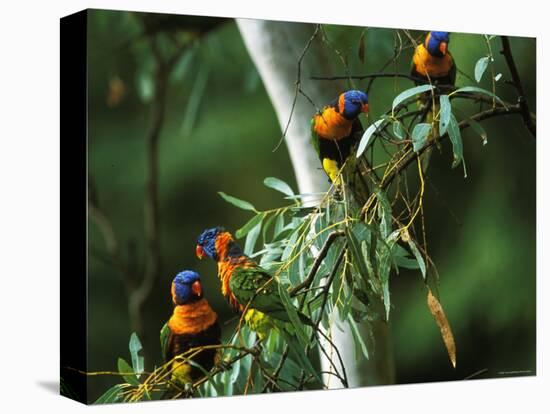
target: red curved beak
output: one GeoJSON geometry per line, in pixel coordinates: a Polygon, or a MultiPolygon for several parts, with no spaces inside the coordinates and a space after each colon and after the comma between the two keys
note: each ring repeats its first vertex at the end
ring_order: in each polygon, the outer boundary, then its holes
{"type": "Polygon", "coordinates": [[[197,258],[201,259],[205,256],[202,246],[198,245],[196,247],[196,254],[197,258]]]}
{"type": "Polygon", "coordinates": [[[364,104],[362,107],[362,112],[364,113],[368,113],[369,111],[369,104],[367,103],[368,104],[364,104]]]}
{"type": "Polygon", "coordinates": [[[439,48],[440,52],[444,55],[446,55],[448,46],[446,42],[441,42],[439,46],[439,48]]]}
{"type": "Polygon", "coordinates": [[[202,287],[200,281],[195,281],[192,285],[192,292],[197,296],[202,296],[202,287]]]}

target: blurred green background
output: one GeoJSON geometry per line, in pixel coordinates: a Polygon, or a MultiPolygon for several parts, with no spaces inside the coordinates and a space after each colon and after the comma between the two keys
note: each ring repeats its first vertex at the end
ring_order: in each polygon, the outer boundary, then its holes
{"type": "MultiPolygon", "coordinates": [[[[535,374],[535,219],[536,145],[517,115],[482,122],[490,137],[486,147],[469,129],[463,133],[468,176],[465,180],[461,168],[451,169],[452,151],[448,142],[432,156],[425,203],[428,249],[441,274],[439,294],[457,340],[457,369],[452,369],[438,329],[426,305],[425,289],[419,272],[402,272],[392,275],[392,334],[398,383],[462,379],[483,369],[476,378],[502,377],[515,370],[535,374]]],[[[229,205],[216,194],[219,190],[251,202],[261,210],[285,204],[279,194],[263,186],[263,177],[276,176],[297,187],[285,146],[273,152],[281,134],[273,108],[233,20],[207,21],[209,29],[189,47],[177,62],[169,83],[166,116],[159,143],[159,187],[162,275],[145,306],[143,343],[153,360],[145,360],[146,370],[161,361],[158,332],[171,313],[170,282],[177,272],[189,267],[201,273],[209,301],[230,333],[234,315],[220,294],[214,263],[197,261],[194,252],[196,238],[202,229],[220,224],[234,231],[250,218],[250,214],[229,205]]],[[[144,210],[146,135],[151,122],[152,59],[139,17],[128,12],[93,11],[89,12],[89,169],[101,207],[110,220],[118,238],[123,259],[131,263],[136,274],[144,273],[144,210]]],[[[128,357],[128,340],[132,331],[127,310],[127,300],[121,276],[106,253],[105,243],[93,219],[89,221],[89,347],[88,351],[89,371],[116,370],[117,357],[128,357]]],[[[376,72],[394,53],[394,30],[370,29],[365,33],[365,62],[357,57],[362,28],[324,26],[331,40],[346,58],[352,73],[376,72]]],[[[535,39],[511,38],[511,45],[532,110],[536,112],[535,39]]],[[[472,78],[475,62],[487,53],[484,36],[453,33],[450,48],[460,70],[472,78]]],[[[385,111],[397,93],[412,86],[408,80],[376,80],[370,92],[371,120],[385,111]]],[[[504,75],[497,85],[497,95],[514,102],[515,90],[504,82],[510,75],[499,52],[501,43],[494,39],[495,71],[504,75]]],[[[100,376],[90,379],[90,399],[95,399],[109,386],[117,382],[117,377],[100,376]]],[[[404,49],[391,71],[409,72],[412,49],[404,49]]],[[[178,27],[186,26],[185,17],[171,16],[160,25],[169,32],[171,21],[178,27]]],[[[459,73],[456,85],[474,84],[472,80],[459,73]]],[[[481,86],[492,88],[487,74],[481,86]]],[[[354,85],[365,89],[366,80],[354,85]]]]}

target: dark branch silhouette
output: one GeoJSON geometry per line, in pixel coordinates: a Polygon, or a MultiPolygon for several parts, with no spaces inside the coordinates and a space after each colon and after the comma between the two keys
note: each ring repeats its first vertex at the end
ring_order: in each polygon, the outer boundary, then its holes
{"type": "Polygon", "coordinates": [[[518,94],[518,104],[521,109],[521,113],[525,125],[534,138],[536,138],[536,126],[531,112],[528,105],[527,100],[521,79],[514,60],[511,49],[509,40],[507,36],[501,36],[502,46],[501,54],[504,56],[510,71],[512,78],[512,83],[516,89],[518,94]]]}

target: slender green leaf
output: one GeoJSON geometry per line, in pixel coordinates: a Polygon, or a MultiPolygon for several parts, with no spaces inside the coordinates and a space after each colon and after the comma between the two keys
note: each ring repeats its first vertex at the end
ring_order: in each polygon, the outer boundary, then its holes
{"type": "Polygon", "coordinates": [[[116,384],[99,397],[93,404],[105,404],[119,402],[121,398],[121,393],[124,387],[124,384],[116,384]]]}
{"type": "Polygon", "coordinates": [[[400,234],[400,230],[396,230],[378,244],[377,256],[378,260],[378,265],[377,269],[380,281],[382,292],[382,298],[385,310],[386,317],[385,320],[389,320],[389,316],[391,304],[389,286],[389,282],[392,260],[392,253],[397,240],[400,234]]]}
{"type": "Polygon", "coordinates": [[[264,185],[275,190],[280,192],[288,196],[293,196],[295,195],[291,187],[285,182],[277,178],[273,177],[268,177],[264,179],[264,185]]]}
{"type": "Polygon", "coordinates": [[[389,278],[391,267],[392,258],[391,255],[391,249],[384,243],[380,243],[379,258],[378,272],[382,289],[382,297],[384,305],[386,316],[386,321],[389,321],[389,316],[391,304],[390,298],[389,285],[389,278]]]}
{"type": "MultiPolygon", "coordinates": [[[[293,260],[289,267],[288,272],[288,278],[291,284],[295,285],[301,282],[300,273],[300,267],[302,264],[304,253],[304,251],[298,255],[298,257],[293,260]]],[[[295,250],[296,253],[300,252],[302,243],[297,243],[295,250]]]]}
{"type": "Polygon", "coordinates": [[[413,240],[409,238],[408,240],[408,244],[413,254],[416,259],[424,280],[426,279],[426,265],[424,259],[421,254],[413,240]]]}
{"type": "Polygon", "coordinates": [[[254,206],[250,203],[246,201],[228,195],[223,192],[219,191],[218,193],[224,200],[237,207],[246,210],[253,211],[257,211],[254,206]]]}
{"type": "Polygon", "coordinates": [[[236,239],[240,239],[245,236],[255,227],[261,222],[264,216],[264,214],[258,214],[254,216],[246,223],[239,229],[235,232],[236,239]]]}
{"type": "MultiPolygon", "coordinates": [[[[344,287],[343,290],[344,294],[341,297],[341,299],[339,309],[340,320],[343,322],[349,317],[354,296],[344,287]]],[[[346,268],[346,273],[351,273],[349,268],[350,267],[346,268]]]]}
{"type": "Polygon", "coordinates": [[[327,194],[323,192],[314,192],[312,193],[305,193],[289,196],[284,197],[284,199],[292,200],[301,199],[320,199],[327,194]]]}
{"type": "Polygon", "coordinates": [[[162,356],[163,360],[164,360],[167,350],[168,340],[170,332],[170,330],[166,322],[161,329],[160,334],[160,341],[162,356]]]}
{"type": "Polygon", "coordinates": [[[459,126],[457,121],[453,114],[451,114],[450,119],[448,131],[449,137],[452,143],[453,151],[453,158],[454,158],[452,166],[454,168],[459,165],[462,160],[463,162],[463,147],[461,134],[459,126]]]}
{"type": "Polygon", "coordinates": [[[275,224],[273,237],[275,238],[283,231],[285,223],[284,222],[284,214],[282,213],[280,213],[277,217],[275,224]]]}
{"type": "Polygon", "coordinates": [[[140,68],[137,72],[137,88],[139,96],[144,103],[150,102],[154,94],[155,89],[153,76],[153,69],[152,65],[143,64],[145,65],[140,65],[140,68]]]}
{"type": "Polygon", "coordinates": [[[298,238],[299,236],[299,231],[294,231],[290,236],[290,237],[287,242],[287,244],[285,248],[281,257],[281,261],[286,261],[291,255],[297,246],[295,246],[298,238]]]}
{"type": "Polygon", "coordinates": [[[197,75],[192,87],[187,104],[181,128],[181,131],[184,136],[189,136],[192,132],[198,116],[200,112],[200,105],[203,98],[209,75],[209,65],[202,65],[201,69],[197,71],[197,75]]]}
{"type": "Polygon", "coordinates": [[[292,303],[289,295],[286,289],[282,284],[278,284],[279,295],[280,295],[283,304],[296,333],[300,341],[305,345],[309,344],[309,340],[298,315],[298,312],[292,303]]]}
{"type": "Polygon", "coordinates": [[[485,57],[480,58],[477,62],[475,66],[474,75],[475,75],[475,79],[478,83],[481,81],[482,77],[488,66],[489,61],[489,57],[485,56],[485,57]]]}
{"type": "Polygon", "coordinates": [[[502,106],[506,107],[505,103],[498,96],[487,90],[479,87],[471,86],[466,86],[458,89],[451,93],[451,94],[462,93],[478,93],[486,95],[494,99],[499,102],[502,106]]]}
{"type": "Polygon", "coordinates": [[[413,129],[412,134],[413,150],[416,152],[420,151],[425,145],[429,134],[431,129],[431,124],[427,123],[418,123],[413,129]]]}
{"type": "Polygon", "coordinates": [[[297,340],[298,336],[292,335],[283,329],[282,328],[281,334],[284,338],[286,343],[289,345],[290,355],[294,357],[297,361],[301,368],[313,375],[318,381],[321,381],[320,375],[315,369],[312,364],[305,352],[306,347],[301,341],[297,340]]]}
{"type": "Polygon", "coordinates": [[[174,66],[173,70],[171,71],[170,76],[171,80],[174,81],[181,82],[189,71],[195,52],[195,49],[190,48],[183,53],[181,57],[178,61],[174,66]]]}
{"type": "Polygon", "coordinates": [[[398,256],[394,256],[394,261],[395,265],[401,268],[413,270],[419,269],[419,265],[418,260],[405,257],[398,256]]]}
{"type": "MultiPolygon", "coordinates": [[[[245,241],[244,252],[246,255],[250,255],[253,253],[255,245],[261,231],[262,223],[261,219],[248,233],[245,241]]],[[[261,214],[260,217],[264,217],[261,214]]]]}
{"type": "Polygon", "coordinates": [[[363,135],[358,146],[356,157],[359,158],[367,148],[371,141],[373,135],[386,120],[387,119],[379,119],[369,126],[363,135]]]}
{"type": "Polygon", "coordinates": [[[466,121],[472,128],[481,138],[484,146],[485,145],[486,145],[488,141],[487,142],[488,135],[487,133],[480,123],[479,123],[470,117],[466,117],[466,121]]]}
{"type": "Polygon", "coordinates": [[[348,322],[351,329],[352,335],[354,339],[354,342],[356,346],[358,345],[361,352],[366,359],[369,359],[369,354],[367,346],[364,341],[358,328],[356,323],[351,314],[350,314],[348,318],[348,322]]]}
{"type": "Polygon", "coordinates": [[[264,244],[267,244],[268,240],[267,237],[267,233],[269,229],[275,220],[277,216],[277,212],[273,214],[266,214],[266,219],[263,225],[262,232],[262,237],[264,241],[264,244]]]}
{"type": "Polygon", "coordinates": [[[402,102],[415,95],[429,91],[435,88],[431,85],[427,84],[426,85],[422,85],[414,87],[404,91],[394,98],[392,105],[392,113],[398,105],[402,102]]]}
{"type": "Polygon", "coordinates": [[[131,366],[122,358],[118,358],[117,364],[118,372],[123,375],[122,376],[127,383],[138,386],[140,383],[137,378],[131,366]]]}
{"type": "Polygon", "coordinates": [[[365,39],[364,41],[366,30],[363,30],[360,36],[359,40],[358,53],[358,57],[361,63],[364,63],[365,59],[365,39]]]}
{"type": "Polygon", "coordinates": [[[380,226],[380,232],[381,236],[385,239],[390,235],[392,227],[392,211],[390,203],[386,196],[384,192],[379,189],[375,189],[376,196],[379,201],[378,214],[381,219],[380,226]]]}
{"type": "Polygon", "coordinates": [[[392,125],[393,129],[393,132],[396,137],[397,138],[401,140],[406,138],[406,132],[402,124],[399,120],[395,120],[392,125]]]}
{"type": "Polygon", "coordinates": [[[441,95],[439,101],[440,99],[440,104],[439,127],[439,136],[444,135],[447,130],[450,119],[451,111],[451,104],[448,95],[441,95]]]}
{"type": "Polygon", "coordinates": [[[346,233],[347,238],[350,251],[352,255],[353,260],[360,274],[365,277],[369,274],[366,263],[361,251],[361,245],[352,231],[347,230],[346,233]]]}
{"type": "Polygon", "coordinates": [[[367,244],[366,240],[362,240],[364,241],[361,241],[361,249],[364,259],[365,259],[365,263],[367,267],[367,271],[370,279],[375,277],[374,272],[374,270],[369,252],[368,244],[367,244]]]}
{"type": "Polygon", "coordinates": [[[131,356],[133,370],[139,378],[139,375],[143,372],[144,368],[144,357],[138,354],[141,349],[142,349],[142,345],[136,333],[135,332],[131,334],[129,345],[129,348],[131,356]]]}

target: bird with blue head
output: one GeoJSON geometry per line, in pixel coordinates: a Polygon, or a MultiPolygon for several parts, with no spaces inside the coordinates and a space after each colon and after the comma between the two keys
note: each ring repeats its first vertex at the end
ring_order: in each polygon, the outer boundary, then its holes
{"type": "MultiPolygon", "coordinates": [[[[414,53],[411,71],[411,75],[416,78],[415,84],[421,84],[430,83],[436,85],[454,85],[456,78],[456,66],[453,58],[448,49],[450,38],[450,33],[441,31],[431,31],[426,36],[424,42],[417,46],[414,53]]],[[[436,139],[439,135],[439,122],[433,122],[435,114],[439,113],[439,105],[437,100],[433,100],[431,92],[427,92],[422,94],[418,102],[419,108],[423,109],[424,115],[420,122],[425,122],[433,125],[427,140],[436,139]]],[[[424,173],[428,169],[432,148],[430,147],[422,154],[422,166],[424,173]]]]}
{"type": "Polygon", "coordinates": [[[186,270],[177,274],[172,283],[171,293],[174,305],[184,305],[199,301],[203,295],[201,282],[199,274],[193,271],[186,270]]]}
{"type": "Polygon", "coordinates": [[[363,130],[361,123],[358,118],[360,114],[369,112],[369,99],[365,92],[358,90],[349,90],[342,93],[313,116],[311,123],[312,144],[318,154],[323,168],[332,183],[340,186],[341,182],[338,177],[341,168],[350,155],[362,134],[363,130]]]}
{"type": "Polygon", "coordinates": [[[366,93],[358,90],[350,90],[341,94],[338,99],[338,108],[340,113],[348,120],[353,120],[357,118],[361,113],[368,113],[369,109],[369,104],[368,97],[366,93]]]}
{"type": "MultiPolygon", "coordinates": [[[[218,277],[221,283],[221,291],[223,295],[234,309],[244,314],[244,318],[248,325],[259,334],[260,338],[265,337],[270,330],[280,322],[286,323],[290,321],[288,314],[282,302],[280,295],[278,281],[264,269],[244,253],[234,239],[231,233],[227,231],[222,227],[214,227],[203,231],[197,239],[196,253],[198,258],[208,257],[217,262],[218,268],[218,277]]],[[[296,312],[304,323],[312,325],[310,319],[300,312],[296,312]]]]}
{"type": "Polygon", "coordinates": [[[456,68],[454,60],[448,49],[450,38],[450,33],[443,31],[431,31],[426,36],[424,42],[418,45],[415,49],[411,73],[413,76],[419,79],[418,83],[430,82],[439,84],[454,85],[456,76],[456,68]]]}
{"type": "Polygon", "coordinates": [[[206,230],[201,233],[197,240],[196,255],[200,260],[205,256],[216,261],[220,261],[224,259],[228,256],[239,256],[243,254],[242,250],[234,241],[231,235],[222,227],[217,226],[206,230]]]}
{"type": "Polygon", "coordinates": [[[217,319],[217,315],[204,297],[204,293],[199,273],[191,270],[183,270],[174,277],[171,286],[171,295],[174,306],[173,313],[167,324],[169,333],[164,352],[165,361],[170,362],[171,378],[173,382],[180,385],[196,381],[204,376],[204,372],[209,372],[217,362],[219,350],[210,346],[220,344],[221,330],[217,319]],[[181,359],[176,358],[180,355],[181,359]]]}
{"type": "Polygon", "coordinates": [[[425,40],[425,46],[431,56],[442,57],[446,55],[449,42],[449,32],[437,31],[431,31],[427,36],[425,40]]]}

